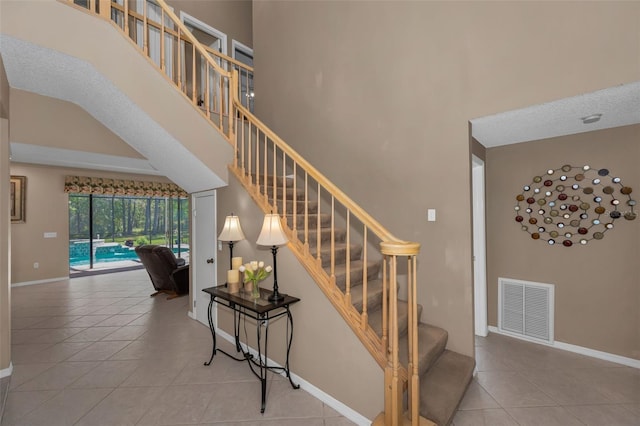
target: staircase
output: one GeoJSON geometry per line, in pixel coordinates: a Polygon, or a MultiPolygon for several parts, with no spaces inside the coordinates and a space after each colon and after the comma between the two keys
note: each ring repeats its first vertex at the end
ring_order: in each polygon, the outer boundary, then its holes
{"type": "MultiPolygon", "coordinates": [[[[363,245],[346,241],[348,230],[340,227],[331,229],[332,216],[328,213],[318,213],[319,202],[315,201],[305,201],[305,192],[301,189],[294,189],[294,178],[275,178],[276,188],[284,188],[273,198],[273,176],[267,176],[266,185],[250,188],[253,193],[267,193],[268,203],[277,207],[279,211],[293,212],[296,203],[296,214],[287,214],[285,221],[288,230],[298,229],[295,238],[299,241],[304,241],[304,218],[308,216],[309,228],[309,254],[313,261],[320,258],[320,265],[327,275],[334,277],[335,284],[342,292],[346,292],[346,282],[350,284],[351,303],[356,311],[362,315],[365,293],[368,310],[368,324],[376,335],[383,339],[383,311],[384,285],[381,276],[382,261],[364,261],[362,257],[363,245]],[[363,284],[365,275],[368,288],[363,292],[363,284]],[[330,256],[333,245],[334,257],[330,256]],[[331,272],[332,258],[334,268],[331,272]]],[[[438,425],[449,425],[472,377],[476,362],[471,358],[446,349],[448,333],[442,328],[420,322],[417,327],[418,341],[418,372],[420,387],[419,414],[438,425]]],[[[398,301],[398,314],[399,358],[402,365],[408,365],[408,307],[406,301],[398,301]]],[[[256,174],[243,181],[257,182],[256,174]]],[[[423,308],[418,304],[418,319],[423,308]]]]}
{"type": "Polygon", "coordinates": [[[139,49],[193,105],[195,111],[208,119],[233,147],[233,163],[228,167],[263,211],[278,213],[290,241],[288,246],[384,372],[385,408],[373,423],[383,425],[448,425],[470,381],[475,364],[473,359],[446,349],[448,336],[445,330],[419,321],[423,308],[417,304],[417,257],[420,245],[396,238],[244,107],[239,98],[243,84],[238,75],[253,73],[234,60],[202,46],[162,0],[155,0],[150,15],[148,1],[141,10],[135,10],[137,3],[131,0],[63,0],[71,5],[94,12],[124,32],[139,49]],[[185,47],[174,51],[174,56],[165,55],[167,44],[185,47]],[[206,73],[206,78],[199,78],[197,72],[206,73]],[[406,300],[401,300],[398,294],[406,294],[406,300]]]}

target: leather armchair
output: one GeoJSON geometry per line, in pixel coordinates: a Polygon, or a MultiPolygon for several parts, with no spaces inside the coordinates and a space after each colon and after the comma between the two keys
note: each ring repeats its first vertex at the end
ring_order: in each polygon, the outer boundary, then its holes
{"type": "Polygon", "coordinates": [[[148,273],[154,288],[157,291],[150,296],[154,296],[160,293],[170,294],[168,299],[188,294],[189,292],[189,266],[185,264],[185,260],[177,258],[169,247],[154,245],[144,245],[136,247],[135,251],[148,273]]]}

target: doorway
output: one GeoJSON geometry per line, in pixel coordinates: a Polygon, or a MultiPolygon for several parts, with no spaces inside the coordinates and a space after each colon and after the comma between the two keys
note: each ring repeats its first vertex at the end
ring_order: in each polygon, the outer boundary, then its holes
{"type": "MultiPolygon", "coordinates": [[[[191,253],[191,268],[193,288],[193,317],[200,322],[208,326],[208,308],[209,296],[201,290],[217,285],[216,248],[217,243],[216,226],[216,195],[215,190],[198,193],[193,195],[192,222],[193,247],[191,253]]],[[[215,322],[216,315],[213,311],[212,316],[215,322]]]]}
{"type": "MultiPolygon", "coordinates": [[[[237,66],[240,90],[239,97],[243,106],[253,113],[254,111],[254,96],[255,98],[253,79],[253,72],[247,69],[237,66]]],[[[234,39],[232,42],[232,57],[238,61],[252,68],[253,68],[253,49],[250,48],[234,39]]]]}
{"type": "MultiPolygon", "coordinates": [[[[204,107],[206,97],[204,92],[208,86],[212,90],[220,86],[219,77],[214,73],[207,73],[208,63],[199,55],[197,55],[194,63],[192,49],[185,43],[182,47],[185,60],[183,63],[183,76],[187,79],[186,84],[188,95],[192,96],[195,89],[195,97],[199,106],[204,107]],[[193,78],[193,73],[190,68],[195,62],[195,82],[188,80],[193,78]],[[207,75],[209,75],[209,80],[207,85],[207,75]]],[[[227,38],[226,34],[195,18],[181,11],[180,18],[187,28],[191,32],[198,42],[212,50],[227,55],[227,38]]],[[[216,101],[215,96],[209,96],[209,104],[205,107],[210,111],[215,111],[215,105],[216,101]]],[[[225,68],[220,57],[211,54],[213,61],[222,68],[225,68]]]]}
{"type": "Polygon", "coordinates": [[[474,308],[475,335],[485,337],[488,333],[487,310],[486,256],[485,187],[485,164],[483,160],[472,154],[472,200],[473,234],[474,308]]]}

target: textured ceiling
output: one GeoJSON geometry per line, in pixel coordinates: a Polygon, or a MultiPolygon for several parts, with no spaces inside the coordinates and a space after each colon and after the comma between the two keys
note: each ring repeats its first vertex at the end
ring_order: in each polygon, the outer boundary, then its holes
{"type": "Polygon", "coordinates": [[[472,136],[487,148],[592,131],[635,124],[640,123],[640,81],[626,84],[556,101],[470,120],[472,124],[472,136]],[[596,114],[603,114],[599,121],[588,124],[583,123],[582,118],[590,116],[596,114]]]}
{"type": "Polygon", "coordinates": [[[66,150],[50,150],[47,164],[47,156],[36,149],[18,145],[20,141],[11,141],[12,160],[30,163],[58,165],[62,162],[68,166],[95,169],[95,162],[101,162],[100,170],[123,171],[122,167],[124,163],[131,173],[155,174],[159,172],[189,192],[196,192],[225,185],[223,181],[161,126],[150,117],[90,64],[77,58],[2,34],[0,38],[0,48],[10,87],[67,101],[77,104],[146,158],[147,162],[124,160],[120,157],[99,155],[76,151],[72,154],[66,150]]]}

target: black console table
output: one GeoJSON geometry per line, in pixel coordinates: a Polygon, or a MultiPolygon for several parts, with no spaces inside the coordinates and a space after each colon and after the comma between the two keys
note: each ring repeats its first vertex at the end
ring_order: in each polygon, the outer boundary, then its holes
{"type": "Polygon", "coordinates": [[[237,361],[246,361],[254,375],[261,381],[261,413],[265,412],[265,405],[267,374],[269,370],[285,373],[293,389],[299,389],[300,386],[292,381],[289,366],[289,355],[293,338],[293,319],[290,309],[290,305],[299,302],[299,298],[288,296],[276,303],[267,300],[273,291],[260,288],[260,298],[254,300],[250,294],[241,290],[237,293],[229,293],[226,284],[221,286],[206,288],[201,290],[209,294],[211,298],[208,307],[208,319],[213,341],[212,353],[210,359],[203,364],[209,366],[218,351],[237,361]],[[226,306],[233,311],[235,347],[236,351],[241,357],[234,356],[216,347],[216,334],[212,316],[212,309],[214,302],[222,306],[226,306]],[[284,367],[272,366],[267,364],[268,331],[270,322],[282,316],[287,316],[286,358],[284,367]],[[256,320],[257,338],[257,359],[247,351],[244,351],[240,343],[240,326],[241,318],[248,318],[256,320]],[[264,327],[264,346],[262,342],[261,327],[264,327]]]}

